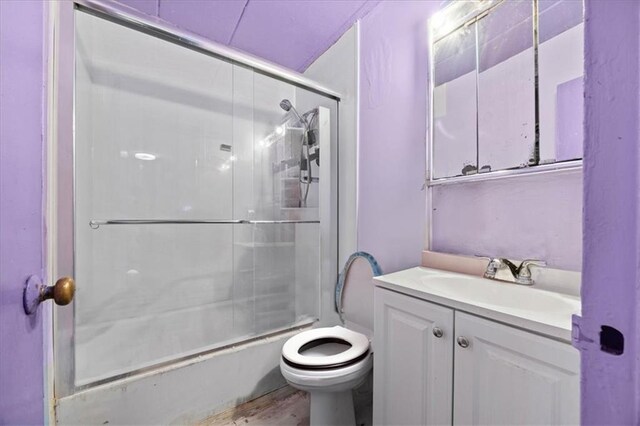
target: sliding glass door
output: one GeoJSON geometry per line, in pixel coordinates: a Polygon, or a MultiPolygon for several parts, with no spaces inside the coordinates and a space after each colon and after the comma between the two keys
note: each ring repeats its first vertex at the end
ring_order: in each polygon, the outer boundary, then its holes
{"type": "Polygon", "coordinates": [[[207,55],[77,9],[75,13],[74,196],[74,273],[77,285],[72,328],[72,364],[68,372],[70,390],[91,386],[175,360],[314,321],[320,317],[321,263],[322,244],[335,244],[335,236],[320,240],[335,212],[327,211],[332,169],[330,152],[335,144],[337,105],[336,101],[219,57],[207,55]],[[280,106],[286,98],[302,118],[280,106]]]}

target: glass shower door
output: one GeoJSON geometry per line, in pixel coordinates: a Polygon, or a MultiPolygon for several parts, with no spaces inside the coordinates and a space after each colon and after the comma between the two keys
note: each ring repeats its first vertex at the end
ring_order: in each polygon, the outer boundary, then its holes
{"type": "Polygon", "coordinates": [[[229,168],[233,135],[233,67],[230,63],[195,52],[82,12],[76,12],[76,27],[75,244],[76,281],[80,283],[75,306],[75,385],[80,386],[139,369],[200,350],[212,343],[231,339],[234,332],[233,297],[233,224],[160,224],[99,225],[100,221],[135,220],[227,220],[232,218],[233,196],[232,175],[229,168]]]}
{"type": "Polygon", "coordinates": [[[321,254],[335,253],[336,235],[329,223],[335,221],[335,159],[330,154],[337,139],[336,101],[232,62],[198,52],[80,10],[75,10],[74,151],[73,274],[78,284],[72,319],[59,321],[60,334],[69,333],[70,350],[55,361],[71,358],[71,366],[59,375],[65,378],[59,397],[187,357],[318,320],[320,314],[321,276],[332,278],[334,259],[321,263],[321,254]],[[309,120],[307,125],[279,106],[287,98],[309,120]]]}

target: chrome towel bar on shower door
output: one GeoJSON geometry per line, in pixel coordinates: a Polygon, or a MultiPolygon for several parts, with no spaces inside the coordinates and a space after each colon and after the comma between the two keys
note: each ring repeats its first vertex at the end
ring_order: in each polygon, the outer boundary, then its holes
{"type": "Polygon", "coordinates": [[[142,225],[165,224],[309,224],[320,223],[320,220],[200,220],[156,219],[141,219],[137,220],[93,220],[89,221],[89,226],[93,229],[97,229],[103,225],[142,225]]]}

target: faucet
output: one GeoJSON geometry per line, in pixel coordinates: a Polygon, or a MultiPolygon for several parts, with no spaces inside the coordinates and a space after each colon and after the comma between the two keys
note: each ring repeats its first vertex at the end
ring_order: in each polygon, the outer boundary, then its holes
{"type": "Polygon", "coordinates": [[[490,258],[488,265],[484,274],[484,278],[506,281],[529,286],[534,284],[531,273],[530,267],[534,265],[537,266],[545,266],[547,262],[536,260],[532,260],[530,259],[522,261],[518,267],[512,262],[505,258],[490,258]]]}

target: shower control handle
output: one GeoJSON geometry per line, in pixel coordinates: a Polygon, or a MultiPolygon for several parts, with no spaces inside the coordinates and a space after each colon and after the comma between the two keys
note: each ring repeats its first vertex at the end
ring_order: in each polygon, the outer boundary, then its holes
{"type": "Polygon", "coordinates": [[[439,338],[443,337],[444,334],[442,329],[438,327],[434,327],[432,331],[433,335],[437,338],[439,338]]]}
{"type": "Polygon", "coordinates": [[[470,344],[469,339],[463,336],[459,336],[457,339],[457,342],[460,347],[464,348],[468,348],[470,344]]]}

